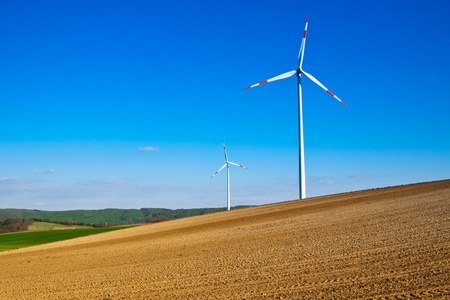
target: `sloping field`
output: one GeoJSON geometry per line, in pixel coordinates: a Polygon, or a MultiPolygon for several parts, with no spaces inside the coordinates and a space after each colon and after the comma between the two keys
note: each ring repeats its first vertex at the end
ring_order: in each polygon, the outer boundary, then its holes
{"type": "Polygon", "coordinates": [[[215,299],[289,298],[294,299],[450,299],[450,180],[442,181],[363,191],[280,203],[217,213],[144,226],[0,253],[1,278],[0,283],[0,299],[215,299]]]}

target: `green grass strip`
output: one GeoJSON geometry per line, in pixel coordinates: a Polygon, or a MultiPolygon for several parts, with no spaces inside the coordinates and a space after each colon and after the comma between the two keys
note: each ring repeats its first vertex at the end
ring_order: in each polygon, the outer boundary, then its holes
{"type": "Polygon", "coordinates": [[[77,229],[59,230],[43,231],[29,232],[31,231],[3,234],[0,235],[0,251],[3,250],[14,249],[31,246],[43,244],[70,239],[106,232],[132,227],[133,226],[128,226],[124,227],[116,227],[94,228],[85,228],[77,229]]]}

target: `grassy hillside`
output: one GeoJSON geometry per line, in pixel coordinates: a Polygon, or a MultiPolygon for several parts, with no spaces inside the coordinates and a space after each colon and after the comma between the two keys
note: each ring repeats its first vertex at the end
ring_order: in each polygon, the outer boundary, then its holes
{"type": "MultiPolygon", "coordinates": [[[[178,219],[197,215],[201,215],[225,210],[225,208],[209,208],[187,209],[178,209],[174,210],[161,208],[143,208],[139,209],[114,209],[92,210],[51,211],[16,209],[0,209],[0,221],[13,218],[34,219],[57,221],[84,222],[84,223],[97,224],[103,223],[119,225],[142,223],[151,218],[156,219],[161,218],[174,219],[178,219]]],[[[233,209],[245,207],[243,206],[238,206],[233,209]]]]}
{"type": "Polygon", "coordinates": [[[128,227],[109,227],[105,228],[83,228],[67,230],[48,230],[44,229],[44,231],[31,231],[14,233],[2,234],[0,236],[0,251],[15,249],[58,241],[65,240],[100,233],[116,230],[127,228],[128,227]]]}
{"type": "Polygon", "coordinates": [[[87,228],[91,228],[91,226],[70,225],[65,225],[56,223],[46,222],[33,222],[32,224],[28,226],[28,231],[49,231],[54,229],[55,227],[63,229],[65,228],[69,229],[76,228],[74,229],[87,228]]]}

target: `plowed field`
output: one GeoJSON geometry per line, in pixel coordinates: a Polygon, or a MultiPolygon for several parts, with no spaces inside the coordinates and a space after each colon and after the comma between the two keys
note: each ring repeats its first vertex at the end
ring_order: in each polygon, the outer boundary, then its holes
{"type": "Polygon", "coordinates": [[[450,299],[450,180],[378,189],[272,204],[153,224],[107,233],[0,253],[0,299],[259,299],[263,298],[320,299],[450,299]]]}

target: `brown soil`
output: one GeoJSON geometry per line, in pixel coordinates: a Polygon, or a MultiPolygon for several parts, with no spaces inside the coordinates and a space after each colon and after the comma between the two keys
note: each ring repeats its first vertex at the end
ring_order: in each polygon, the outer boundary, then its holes
{"type": "Polygon", "coordinates": [[[348,193],[273,204],[136,227],[112,232],[0,253],[1,272],[0,299],[258,299],[262,298],[323,299],[450,299],[450,180],[348,193]]]}

